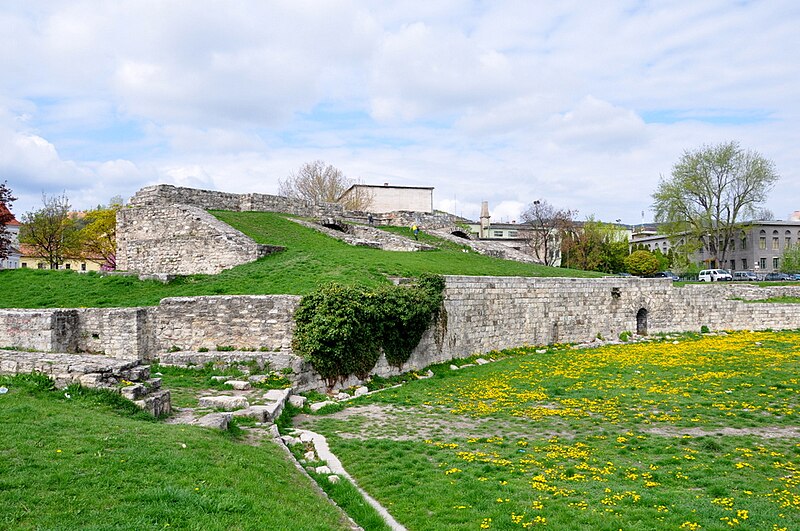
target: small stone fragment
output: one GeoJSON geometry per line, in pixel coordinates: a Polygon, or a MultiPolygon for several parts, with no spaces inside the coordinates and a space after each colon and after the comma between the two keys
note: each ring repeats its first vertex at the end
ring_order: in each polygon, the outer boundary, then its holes
{"type": "Polygon", "coordinates": [[[364,386],[360,386],[355,390],[354,395],[355,397],[366,395],[369,391],[368,387],[364,386]]]}
{"type": "Polygon", "coordinates": [[[289,397],[289,403],[293,406],[299,408],[303,408],[307,400],[307,398],[303,396],[297,395],[293,395],[289,397]]]}
{"type": "Polygon", "coordinates": [[[318,474],[323,475],[328,475],[332,473],[331,469],[327,466],[323,465],[315,468],[315,472],[318,474]]]}
{"type": "Polygon", "coordinates": [[[339,476],[335,475],[329,475],[328,477],[328,481],[333,484],[336,484],[340,482],[340,480],[339,476]]]}
{"type": "Polygon", "coordinates": [[[228,385],[232,386],[234,390],[247,390],[251,389],[251,385],[249,381],[235,380],[229,380],[224,382],[227,386],[228,385]]]}

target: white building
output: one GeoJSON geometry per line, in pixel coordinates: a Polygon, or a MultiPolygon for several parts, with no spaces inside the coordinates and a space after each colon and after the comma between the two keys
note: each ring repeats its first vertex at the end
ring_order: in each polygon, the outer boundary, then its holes
{"type": "Polygon", "coordinates": [[[13,215],[3,203],[0,203],[0,215],[11,214],[11,220],[5,224],[6,231],[11,235],[11,248],[9,249],[8,258],[0,260],[0,269],[15,269],[20,267],[19,232],[21,224],[15,219],[13,215]]]}
{"type": "Polygon", "coordinates": [[[433,187],[394,186],[384,182],[384,186],[357,184],[352,186],[340,197],[339,202],[345,202],[349,195],[358,193],[361,197],[366,196],[371,198],[370,206],[367,210],[374,213],[383,213],[399,211],[406,211],[428,213],[433,213],[433,187]]]}

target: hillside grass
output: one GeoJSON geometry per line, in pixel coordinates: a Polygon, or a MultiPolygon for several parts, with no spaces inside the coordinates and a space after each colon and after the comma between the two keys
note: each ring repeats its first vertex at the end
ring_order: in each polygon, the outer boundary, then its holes
{"type": "Polygon", "coordinates": [[[351,401],[338,413],[294,419],[304,428],[323,433],[351,476],[409,529],[500,529],[601,530],[702,529],[779,530],[800,529],[800,375],[800,331],[667,336],[655,341],[576,350],[561,346],[520,348],[506,351],[498,362],[451,371],[449,362],[433,367],[435,377],[351,401]]]}
{"type": "Polygon", "coordinates": [[[197,529],[210,530],[247,529],[311,529],[323,531],[347,528],[340,513],[312,488],[311,480],[300,473],[284,452],[268,439],[260,442],[227,433],[183,425],[168,425],[109,407],[101,393],[74,389],[70,392],[49,390],[50,382],[41,374],[0,378],[0,385],[10,390],[0,396],[0,529],[142,529],[197,529]]]}
{"type": "Polygon", "coordinates": [[[334,282],[349,285],[375,286],[389,283],[389,276],[414,277],[426,272],[445,275],[555,276],[590,277],[601,275],[596,273],[512,262],[462,251],[462,247],[422,233],[421,238],[442,245],[440,250],[417,252],[393,252],[364,247],[354,247],[288,220],[283,215],[263,212],[233,212],[213,211],[214,215],[245,233],[259,243],[282,246],[286,250],[214,275],[195,275],[180,277],[167,284],[117,275],[81,274],[76,272],[22,269],[0,271],[0,308],[48,308],[153,306],[166,297],[214,295],[272,294],[306,294],[325,283],[334,282]]]}

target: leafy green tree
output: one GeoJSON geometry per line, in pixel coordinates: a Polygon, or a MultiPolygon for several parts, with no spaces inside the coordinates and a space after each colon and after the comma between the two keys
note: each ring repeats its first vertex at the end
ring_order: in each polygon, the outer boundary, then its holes
{"type": "Polygon", "coordinates": [[[653,196],[656,221],[662,223],[661,231],[666,234],[685,237],[687,253],[705,247],[710,255],[715,257],[718,263],[725,263],[726,254],[732,250],[730,243],[739,233],[743,219],[756,216],[769,191],[779,178],[773,163],[754,151],[743,150],[738,143],[732,141],[685,152],[673,168],[670,179],[662,178],[653,196]]]}
{"type": "Polygon", "coordinates": [[[114,204],[115,197],[109,207],[99,206],[95,209],[88,212],[83,220],[85,224],[79,234],[82,257],[93,259],[102,258],[102,268],[106,270],[116,270],[116,214],[122,206],[120,202],[114,204]]]}
{"type": "Polygon", "coordinates": [[[628,272],[634,275],[642,276],[656,273],[659,270],[660,266],[659,260],[654,253],[647,251],[635,251],[625,259],[625,265],[628,272]]]}
{"type": "Polygon", "coordinates": [[[70,216],[70,204],[66,195],[56,196],[48,196],[43,194],[43,208],[36,211],[23,214],[21,222],[20,235],[20,242],[32,246],[36,255],[46,259],[51,269],[57,269],[67,256],[80,256],[80,247],[79,226],[74,217],[70,216]]]}
{"type": "Polygon", "coordinates": [[[578,224],[570,231],[564,234],[562,241],[562,267],[594,271],[601,271],[610,273],[619,272],[624,269],[624,259],[628,254],[628,243],[614,225],[596,221],[591,215],[584,223],[578,224]]]}
{"type": "Polygon", "coordinates": [[[780,262],[781,263],[780,270],[785,273],[800,273],[800,245],[796,244],[785,249],[780,262]]]}
{"type": "Polygon", "coordinates": [[[6,224],[11,221],[14,217],[9,208],[16,198],[12,196],[12,192],[7,186],[7,181],[0,183],[0,260],[7,259],[11,248],[11,234],[6,228],[6,224]]]}

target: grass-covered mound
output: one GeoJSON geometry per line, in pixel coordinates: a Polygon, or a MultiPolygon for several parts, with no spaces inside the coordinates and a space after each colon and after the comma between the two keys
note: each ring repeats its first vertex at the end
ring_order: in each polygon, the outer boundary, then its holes
{"type": "Polygon", "coordinates": [[[288,220],[280,214],[259,212],[216,212],[215,215],[261,243],[286,247],[284,251],[215,275],[195,275],[179,278],[167,284],[128,277],[81,274],[75,272],[21,269],[0,271],[0,308],[116,307],[156,305],[163,297],[235,294],[306,294],[326,283],[372,287],[388,284],[387,276],[417,277],[424,273],[447,275],[548,276],[597,276],[595,273],[520,263],[483,256],[472,252],[463,252],[461,246],[422,234],[425,239],[441,246],[439,250],[422,252],[392,252],[363,247],[354,247],[288,220]]]}
{"type": "Polygon", "coordinates": [[[43,376],[0,377],[0,385],[10,390],[0,398],[0,529],[193,529],[216,530],[239,529],[346,529],[334,507],[314,492],[307,477],[301,475],[282,450],[267,440],[259,444],[224,433],[189,426],[164,424],[112,409],[115,401],[92,391],[72,390],[72,394],[49,390],[50,382],[43,376]]]}

